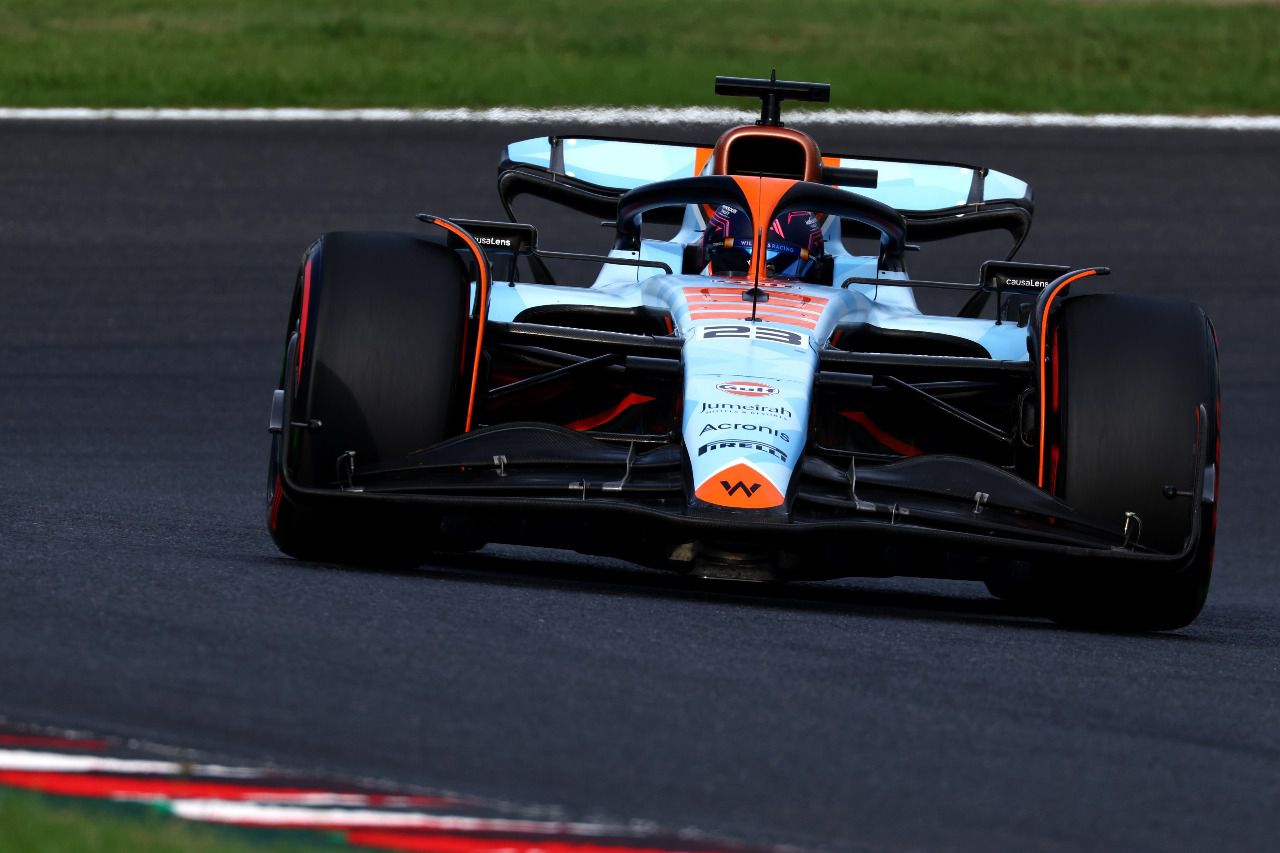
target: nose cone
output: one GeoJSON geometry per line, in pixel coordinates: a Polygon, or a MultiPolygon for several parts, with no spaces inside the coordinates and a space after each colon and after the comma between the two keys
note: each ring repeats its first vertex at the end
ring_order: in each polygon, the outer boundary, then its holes
{"type": "Polygon", "coordinates": [[[784,503],[784,496],[772,482],[743,458],[731,464],[707,478],[695,491],[695,497],[708,504],[735,509],[767,509],[780,506],[784,503]]]}
{"type": "Polygon", "coordinates": [[[813,365],[808,351],[776,352],[785,345],[749,340],[723,342],[691,341],[685,345],[685,398],[683,432],[691,468],[694,503],[735,510],[770,510],[783,507],[790,482],[805,443],[813,365]]]}

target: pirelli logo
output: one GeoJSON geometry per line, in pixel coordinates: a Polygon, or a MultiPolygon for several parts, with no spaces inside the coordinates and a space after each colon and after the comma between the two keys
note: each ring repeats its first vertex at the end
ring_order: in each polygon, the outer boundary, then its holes
{"type": "Polygon", "coordinates": [[[768,453],[784,463],[788,460],[787,453],[782,450],[767,443],[750,440],[727,439],[706,443],[699,448],[697,455],[702,456],[710,452],[725,449],[738,449],[753,450],[768,453]]]}

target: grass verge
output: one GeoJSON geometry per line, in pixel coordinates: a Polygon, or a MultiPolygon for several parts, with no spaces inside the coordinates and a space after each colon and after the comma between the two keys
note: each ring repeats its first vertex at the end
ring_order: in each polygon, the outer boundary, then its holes
{"type": "Polygon", "coordinates": [[[415,106],[711,104],[713,75],[766,76],[774,65],[783,78],[831,81],[834,106],[893,109],[1174,113],[1280,113],[1280,3],[1108,2],[1081,0],[914,0],[902,4],[869,0],[544,0],[523,4],[485,0],[459,4],[418,0],[115,0],[0,0],[0,106],[415,106]]]}
{"type": "Polygon", "coordinates": [[[315,843],[300,840],[299,833],[290,833],[290,839],[279,838],[279,833],[267,833],[196,825],[167,815],[162,810],[140,806],[73,800],[52,800],[32,793],[3,790],[0,794],[0,853],[171,853],[316,853],[340,848],[321,835],[309,836],[315,843]]]}

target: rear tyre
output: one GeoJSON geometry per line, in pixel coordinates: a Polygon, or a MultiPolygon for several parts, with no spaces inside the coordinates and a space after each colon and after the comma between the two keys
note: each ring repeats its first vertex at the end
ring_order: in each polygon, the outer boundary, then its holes
{"type": "MultiPolygon", "coordinates": [[[[1053,491],[1097,524],[1122,533],[1127,513],[1135,513],[1141,521],[1140,544],[1171,555],[1182,551],[1190,534],[1194,505],[1203,496],[1186,494],[1195,489],[1200,406],[1207,415],[1204,482],[1216,487],[1220,446],[1218,433],[1220,405],[1217,345],[1210,322],[1199,307],[1186,301],[1107,294],[1076,297],[1064,303],[1056,329],[1060,382],[1058,412],[1049,411],[1059,444],[1058,463],[1049,469],[1053,491]],[[1169,486],[1182,495],[1169,496],[1169,486]]],[[[1186,567],[1173,574],[1152,574],[1116,564],[1101,570],[1086,561],[1063,567],[1049,577],[1048,607],[1058,621],[1119,630],[1170,630],[1188,625],[1203,608],[1211,577],[1216,523],[1216,492],[1212,503],[1201,506],[1199,539],[1186,567]]]]}
{"type": "Polygon", "coordinates": [[[462,431],[470,375],[463,376],[461,360],[470,300],[470,276],[457,253],[437,243],[407,234],[372,232],[337,232],[324,235],[307,255],[299,281],[283,382],[289,401],[289,421],[312,426],[290,427],[289,459],[283,458],[278,435],[272,443],[268,527],[279,550],[296,558],[320,561],[405,565],[419,563],[431,550],[435,525],[421,516],[342,493],[354,461],[355,470],[394,461],[462,431]],[[332,496],[297,495],[285,486],[281,473],[286,465],[293,483],[305,488],[332,490],[332,496]]]}

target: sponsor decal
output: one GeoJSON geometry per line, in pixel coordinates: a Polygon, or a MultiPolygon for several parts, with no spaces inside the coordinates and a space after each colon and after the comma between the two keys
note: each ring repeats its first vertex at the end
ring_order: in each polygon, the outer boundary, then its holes
{"type": "Polygon", "coordinates": [[[725,423],[721,424],[706,424],[699,433],[700,436],[710,432],[721,430],[739,430],[747,432],[761,432],[780,439],[784,442],[790,443],[790,437],[786,431],[760,424],[748,423],[725,423]]]}
{"type": "Polygon", "coordinates": [[[1027,278],[1006,278],[1002,280],[1003,287],[1019,287],[1043,290],[1052,281],[1027,278]]]}
{"type": "Polygon", "coordinates": [[[785,499],[777,487],[753,467],[743,460],[730,465],[705,480],[695,491],[695,497],[707,503],[724,507],[744,509],[765,509],[782,505],[785,499]]]}
{"type": "Polygon", "coordinates": [[[769,444],[763,442],[747,440],[728,439],[713,441],[701,446],[698,451],[698,457],[709,452],[722,449],[745,449],[766,452],[774,456],[784,463],[787,461],[787,453],[769,444]]]}
{"type": "Polygon", "coordinates": [[[718,390],[734,395],[752,397],[761,397],[777,395],[779,391],[773,386],[757,382],[725,382],[717,385],[718,390]]]}
{"type": "Polygon", "coordinates": [[[985,288],[1036,293],[1044,290],[1056,279],[1069,271],[1068,267],[1055,265],[1027,264],[1016,262],[1007,262],[988,261],[982,265],[981,279],[985,288]]]}
{"type": "Polygon", "coordinates": [[[697,337],[702,340],[721,339],[743,339],[782,344],[803,348],[809,346],[810,336],[775,327],[763,325],[735,325],[704,326],[698,329],[697,337]]]}
{"type": "MultiPolygon", "coordinates": [[[[533,226],[520,223],[509,223],[475,220],[457,219],[452,224],[464,230],[479,247],[505,252],[520,252],[531,251],[537,245],[537,231],[533,226]]],[[[449,246],[456,248],[466,246],[462,236],[451,232],[449,246]]]]}
{"type": "Polygon", "coordinates": [[[785,420],[790,420],[794,418],[794,413],[785,406],[770,406],[757,403],[751,404],[729,403],[712,403],[702,402],[699,413],[711,413],[740,415],[758,415],[785,420]]]}

